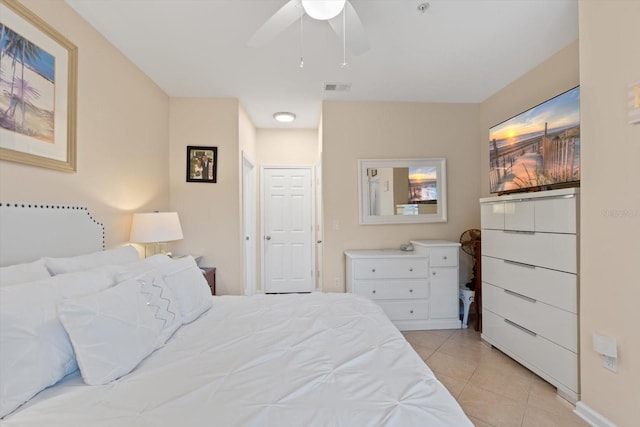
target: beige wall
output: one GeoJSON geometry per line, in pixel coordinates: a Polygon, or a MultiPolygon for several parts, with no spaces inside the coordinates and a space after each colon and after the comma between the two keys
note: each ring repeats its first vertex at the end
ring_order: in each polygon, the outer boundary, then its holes
{"type": "Polygon", "coordinates": [[[0,200],[86,205],[94,217],[106,226],[106,247],[113,247],[128,241],[131,212],[167,209],[169,202],[167,169],[169,164],[167,153],[169,141],[168,136],[169,98],[154,83],[61,0],[26,0],[22,3],[43,19],[77,46],[79,52],[77,134],[77,173],[67,173],[0,161],[0,200]]]}
{"type": "MultiPolygon", "coordinates": [[[[241,157],[239,144],[240,108],[238,99],[178,98],[170,98],[170,182],[171,208],[180,214],[185,239],[174,245],[176,254],[203,255],[201,266],[215,266],[218,294],[242,294],[241,195],[241,157]],[[198,183],[186,182],[186,149],[188,145],[218,147],[217,183],[198,183]]],[[[248,145],[251,136],[242,137],[248,145]]],[[[243,125],[243,132],[251,132],[243,125]]]]}
{"type": "Polygon", "coordinates": [[[257,147],[256,140],[256,129],[243,107],[240,104],[239,109],[239,133],[240,165],[240,169],[242,166],[242,151],[253,162],[255,163],[257,147]]]}
{"type": "Polygon", "coordinates": [[[627,90],[629,84],[640,81],[640,51],[639,44],[640,0],[583,1],[579,4],[580,50],[582,173],[581,208],[581,376],[582,402],[620,427],[638,426],[640,416],[640,308],[640,276],[638,268],[640,257],[640,124],[632,125],[627,123],[627,90]],[[617,338],[619,358],[618,374],[603,369],[599,356],[592,349],[592,332],[617,338]]]}
{"type": "Polygon", "coordinates": [[[480,174],[480,148],[478,140],[479,106],[475,104],[442,104],[363,102],[324,102],[322,121],[322,145],[324,222],[324,253],[323,286],[325,291],[344,292],[344,251],[348,249],[389,248],[397,247],[411,239],[441,238],[456,241],[465,229],[479,227],[479,209],[480,185],[477,178],[480,174]],[[417,158],[442,157],[447,158],[448,218],[446,223],[384,225],[359,225],[357,177],[357,159],[417,158]]]}
{"type": "Polygon", "coordinates": [[[318,161],[318,131],[315,129],[257,129],[257,156],[258,162],[262,165],[286,165],[309,166],[316,165],[318,161]]]}

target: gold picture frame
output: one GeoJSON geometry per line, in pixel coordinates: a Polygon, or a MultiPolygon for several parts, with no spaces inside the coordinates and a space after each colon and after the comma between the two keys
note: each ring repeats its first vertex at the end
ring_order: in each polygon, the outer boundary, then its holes
{"type": "Polygon", "coordinates": [[[0,159],[13,162],[67,172],[76,172],[76,119],[78,52],[77,47],[43,20],[16,0],[0,0],[0,159]]]}

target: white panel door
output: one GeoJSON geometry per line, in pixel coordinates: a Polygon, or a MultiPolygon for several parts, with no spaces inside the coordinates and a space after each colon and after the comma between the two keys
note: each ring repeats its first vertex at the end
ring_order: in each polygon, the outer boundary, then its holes
{"type": "Polygon", "coordinates": [[[243,231],[244,271],[244,291],[245,295],[253,295],[257,289],[256,264],[256,188],[255,169],[254,165],[247,156],[243,152],[243,173],[242,177],[243,181],[243,231]]]}
{"type": "Polygon", "coordinates": [[[313,235],[312,208],[312,181],[310,168],[265,168],[263,175],[263,217],[264,289],[265,293],[310,292],[314,289],[312,249],[313,235]]]}

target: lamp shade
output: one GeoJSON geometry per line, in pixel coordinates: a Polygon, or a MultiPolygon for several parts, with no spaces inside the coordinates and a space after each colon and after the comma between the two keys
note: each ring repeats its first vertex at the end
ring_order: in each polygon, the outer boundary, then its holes
{"type": "Polygon", "coordinates": [[[130,237],[130,241],[137,243],[153,243],[173,241],[183,239],[183,234],[177,212],[155,212],[153,213],[134,213],[131,228],[130,237]]]}

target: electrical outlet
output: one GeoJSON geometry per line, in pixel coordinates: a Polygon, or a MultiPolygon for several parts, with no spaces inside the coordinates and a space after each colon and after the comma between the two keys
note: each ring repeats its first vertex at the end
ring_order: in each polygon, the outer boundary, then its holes
{"type": "Polygon", "coordinates": [[[617,373],[618,369],[617,368],[617,358],[604,355],[602,355],[602,366],[611,371],[615,373],[617,373]]]}

